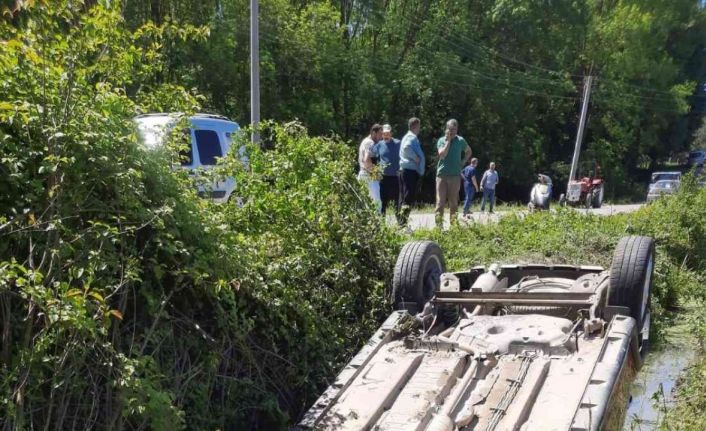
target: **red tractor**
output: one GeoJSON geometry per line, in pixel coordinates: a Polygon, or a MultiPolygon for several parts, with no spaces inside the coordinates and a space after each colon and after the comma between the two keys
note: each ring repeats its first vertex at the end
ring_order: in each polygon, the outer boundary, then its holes
{"type": "Polygon", "coordinates": [[[567,188],[566,194],[560,196],[560,204],[565,205],[578,206],[583,205],[587,208],[601,208],[604,197],[604,180],[601,174],[600,166],[595,162],[588,166],[581,166],[585,169],[579,169],[579,174],[577,179],[570,179],[567,188]]]}

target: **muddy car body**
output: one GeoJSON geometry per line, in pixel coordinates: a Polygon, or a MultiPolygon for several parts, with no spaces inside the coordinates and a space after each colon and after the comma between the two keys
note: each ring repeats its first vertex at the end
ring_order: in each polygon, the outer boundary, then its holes
{"type": "Polygon", "coordinates": [[[443,254],[435,243],[422,240],[405,245],[397,261],[392,299],[398,308],[353,359],[297,425],[297,430],[420,430],[434,431],[501,430],[619,430],[628,400],[627,390],[646,350],[649,331],[649,302],[654,264],[654,242],[648,237],[625,237],[618,243],[610,270],[594,266],[547,265],[494,265],[452,273],[444,272],[443,254]]]}

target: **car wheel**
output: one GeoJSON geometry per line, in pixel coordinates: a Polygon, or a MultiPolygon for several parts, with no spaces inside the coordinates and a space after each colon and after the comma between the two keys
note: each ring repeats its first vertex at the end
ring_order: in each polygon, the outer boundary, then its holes
{"type": "Polygon", "coordinates": [[[559,201],[559,205],[562,206],[566,206],[566,198],[565,194],[560,194],[559,201]]]}
{"type": "Polygon", "coordinates": [[[655,247],[653,238],[641,236],[630,236],[621,238],[615,250],[610,270],[610,280],[608,296],[608,305],[620,306],[629,308],[631,317],[635,319],[637,325],[638,333],[642,332],[643,326],[646,322],[649,310],[655,260],[655,247]]]}
{"type": "Polygon", "coordinates": [[[405,244],[400,252],[394,269],[392,293],[392,299],[395,309],[406,309],[411,312],[416,313],[422,310],[424,306],[440,288],[440,276],[445,270],[445,264],[441,248],[433,241],[415,241],[405,244]]]}

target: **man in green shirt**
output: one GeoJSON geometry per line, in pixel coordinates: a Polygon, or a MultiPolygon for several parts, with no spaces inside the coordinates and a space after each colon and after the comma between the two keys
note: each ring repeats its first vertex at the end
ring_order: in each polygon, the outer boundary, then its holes
{"type": "Polygon", "coordinates": [[[437,146],[439,159],[437,168],[436,187],[436,224],[439,229],[443,226],[443,214],[445,206],[448,204],[451,224],[457,224],[457,211],[461,179],[461,172],[467,161],[472,155],[472,150],[463,137],[458,135],[458,123],[455,119],[451,119],[446,123],[445,136],[437,140],[437,146]]]}

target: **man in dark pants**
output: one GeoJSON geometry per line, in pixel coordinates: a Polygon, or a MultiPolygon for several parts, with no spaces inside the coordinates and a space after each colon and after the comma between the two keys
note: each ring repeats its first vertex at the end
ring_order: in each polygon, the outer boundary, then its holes
{"type": "Polygon", "coordinates": [[[392,137],[392,130],[390,124],[384,124],[382,130],[383,139],[377,144],[377,153],[379,158],[379,162],[383,167],[383,176],[380,184],[382,205],[381,211],[384,217],[388,203],[393,202],[396,217],[399,223],[399,212],[400,204],[398,172],[399,170],[399,157],[400,141],[392,137]]]}
{"type": "Polygon", "coordinates": [[[425,157],[421,147],[421,144],[417,136],[420,129],[420,120],[415,117],[409,119],[408,123],[409,131],[403,138],[401,142],[399,154],[400,158],[400,169],[399,174],[401,207],[399,223],[402,227],[407,224],[408,219],[412,206],[416,200],[417,184],[420,177],[424,174],[425,164],[425,157]]]}

